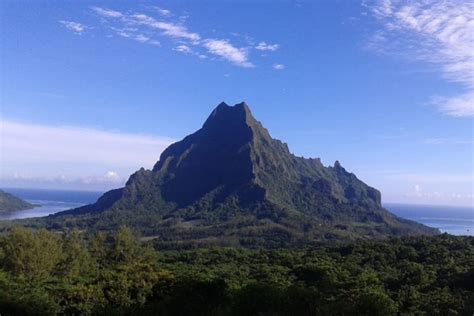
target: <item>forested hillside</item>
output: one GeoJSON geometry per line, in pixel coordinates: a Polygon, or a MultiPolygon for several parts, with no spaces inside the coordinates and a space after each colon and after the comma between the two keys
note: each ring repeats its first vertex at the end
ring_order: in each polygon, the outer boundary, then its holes
{"type": "Polygon", "coordinates": [[[34,205],[29,203],[13,195],[2,190],[0,190],[0,212],[10,212],[28,209],[34,208],[36,206],[34,205]]]}
{"type": "Polygon", "coordinates": [[[252,250],[240,248],[193,249],[177,251],[154,250],[146,240],[137,238],[129,229],[123,227],[113,234],[100,233],[90,234],[75,232],[59,235],[43,230],[35,231],[17,227],[0,237],[0,315],[100,314],[105,315],[396,315],[472,315],[474,308],[474,238],[449,236],[393,238],[385,241],[370,241],[353,244],[330,245],[299,249],[252,250]]]}

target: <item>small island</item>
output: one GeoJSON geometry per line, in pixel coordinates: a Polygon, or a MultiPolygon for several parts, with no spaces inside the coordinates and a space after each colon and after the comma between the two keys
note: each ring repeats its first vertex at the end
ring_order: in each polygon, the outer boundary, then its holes
{"type": "Polygon", "coordinates": [[[37,206],[37,205],[32,204],[25,201],[13,195],[2,190],[0,190],[0,212],[8,212],[24,210],[33,208],[37,206]]]}

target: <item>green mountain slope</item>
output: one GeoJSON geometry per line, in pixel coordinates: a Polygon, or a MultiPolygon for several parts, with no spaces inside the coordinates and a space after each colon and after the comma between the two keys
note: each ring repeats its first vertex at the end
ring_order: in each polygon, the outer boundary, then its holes
{"type": "Polygon", "coordinates": [[[311,241],[342,240],[399,235],[435,234],[437,230],[406,220],[398,218],[381,207],[381,196],[379,191],[366,185],[353,174],[348,172],[337,162],[331,167],[324,167],[319,159],[306,159],[292,155],[286,144],[271,137],[268,132],[252,115],[245,102],[231,107],[222,102],[211,114],[201,129],[167,148],[152,170],[141,169],[131,176],[124,188],[107,192],[94,204],[60,213],[43,220],[50,227],[78,226],[105,229],[125,224],[136,228],[164,245],[203,243],[280,246],[311,241]]]}
{"type": "Polygon", "coordinates": [[[0,212],[7,212],[23,210],[28,209],[35,207],[35,205],[29,203],[9,193],[0,190],[0,212]]]}

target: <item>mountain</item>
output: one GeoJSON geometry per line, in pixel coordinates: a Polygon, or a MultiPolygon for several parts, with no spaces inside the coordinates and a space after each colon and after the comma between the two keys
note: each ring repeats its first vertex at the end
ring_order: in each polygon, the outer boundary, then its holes
{"type": "Polygon", "coordinates": [[[272,138],[267,130],[252,115],[248,106],[243,102],[232,107],[221,102],[198,131],[171,145],[164,151],[152,170],[141,169],[131,176],[124,187],[105,193],[96,203],[50,216],[46,220],[48,227],[92,227],[96,229],[106,229],[126,225],[139,229],[144,235],[154,239],[163,246],[181,244],[206,244],[283,246],[311,241],[342,240],[400,235],[437,234],[437,230],[397,217],[381,207],[381,193],[359,180],[354,174],[346,171],[337,160],[333,166],[325,167],[319,159],[307,159],[291,154],[286,144],[272,138]]]}
{"type": "Polygon", "coordinates": [[[22,210],[29,209],[30,209],[36,206],[34,205],[29,203],[9,193],[0,190],[0,212],[9,212],[22,210]]]}

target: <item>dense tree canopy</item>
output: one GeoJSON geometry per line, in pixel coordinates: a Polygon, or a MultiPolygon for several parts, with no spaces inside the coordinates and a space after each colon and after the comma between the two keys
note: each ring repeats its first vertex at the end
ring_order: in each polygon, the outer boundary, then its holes
{"type": "Polygon", "coordinates": [[[387,240],[296,249],[253,250],[241,248],[221,248],[178,250],[156,250],[148,243],[136,237],[132,231],[124,227],[113,233],[88,234],[76,231],[65,234],[55,234],[42,229],[36,231],[15,227],[0,238],[0,314],[6,315],[98,314],[117,315],[383,315],[471,315],[474,311],[474,238],[445,235],[430,237],[395,238],[387,240]]]}

